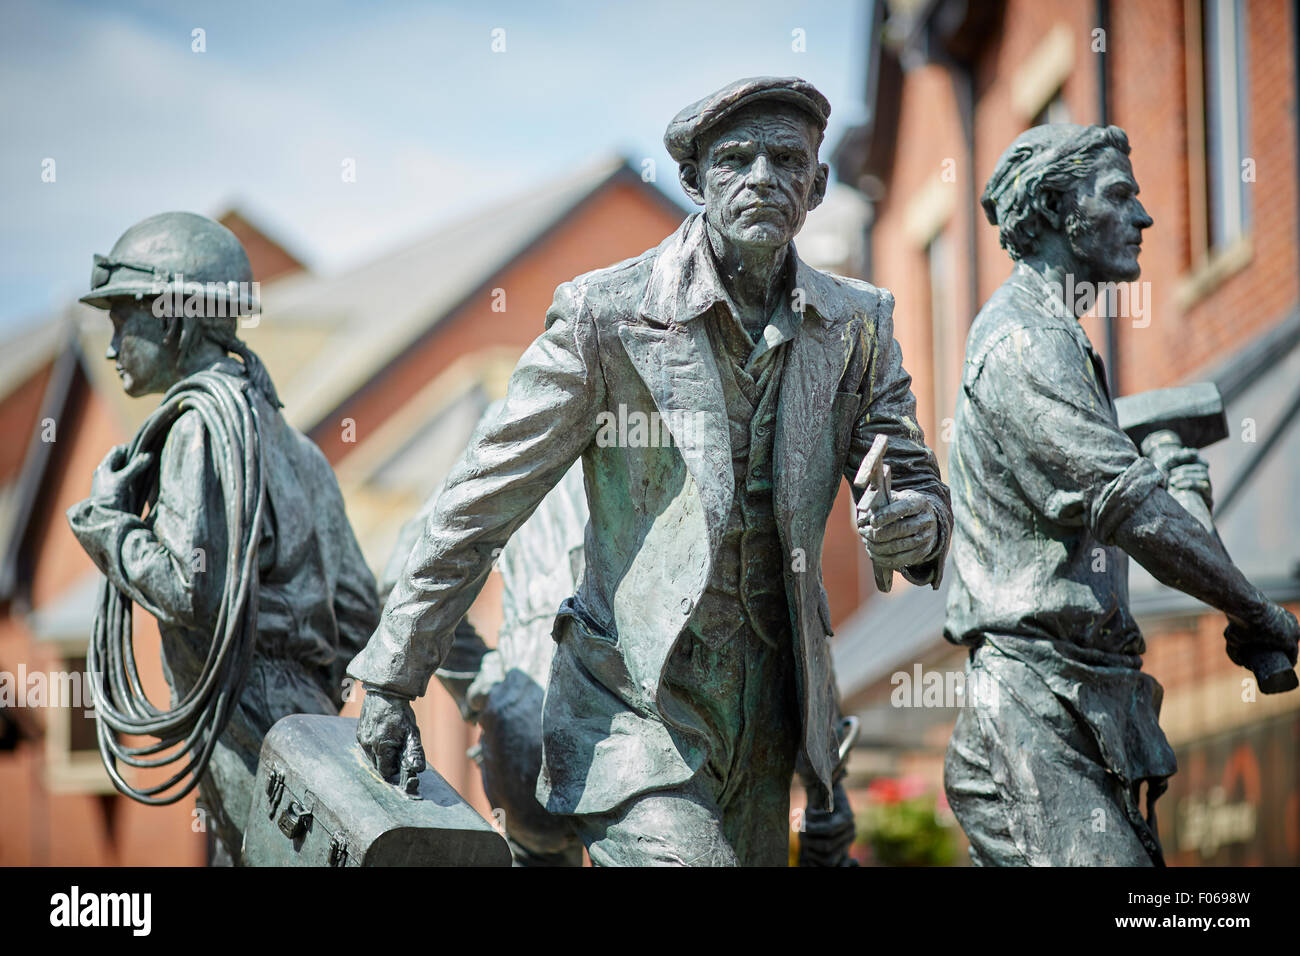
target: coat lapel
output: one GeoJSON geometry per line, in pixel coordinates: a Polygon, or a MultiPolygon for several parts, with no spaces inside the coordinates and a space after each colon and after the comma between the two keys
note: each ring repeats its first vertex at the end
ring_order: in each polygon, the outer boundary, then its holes
{"type": "Polygon", "coordinates": [[[803,519],[814,510],[805,506],[813,489],[805,486],[805,480],[815,481],[827,463],[816,461],[819,452],[830,448],[824,433],[831,425],[833,401],[849,359],[844,337],[850,326],[846,323],[833,324],[833,313],[842,297],[832,279],[800,262],[797,266],[797,282],[806,295],[806,309],[783,368],[775,438],[774,458],[777,463],[774,492],[774,512],[780,527],[792,529],[792,538],[807,539],[802,530],[803,519]]]}
{"type": "Polygon", "coordinates": [[[724,532],[732,503],[733,491],[729,426],[720,378],[703,323],[693,322],[668,328],[656,328],[644,325],[619,327],[619,336],[628,355],[669,428],[691,474],[698,487],[709,534],[710,554],[714,554],[724,532]]]}
{"type": "MultiPolygon", "coordinates": [[[[661,246],[638,312],[641,323],[621,326],[618,333],[632,362],[669,426],[697,485],[708,522],[711,554],[715,552],[726,526],[734,494],[729,427],[720,377],[704,325],[696,319],[713,307],[721,295],[705,237],[703,216],[690,216],[661,246]],[[675,422],[690,422],[693,426],[679,437],[675,422]]],[[[830,447],[824,432],[830,424],[835,393],[848,361],[848,323],[834,322],[845,300],[843,288],[831,277],[802,263],[792,245],[795,286],[803,306],[782,374],[775,440],[776,474],[774,509],[779,525],[801,540],[808,538],[802,529],[807,494],[814,493],[816,482],[828,463],[815,460],[818,453],[830,447]]]]}

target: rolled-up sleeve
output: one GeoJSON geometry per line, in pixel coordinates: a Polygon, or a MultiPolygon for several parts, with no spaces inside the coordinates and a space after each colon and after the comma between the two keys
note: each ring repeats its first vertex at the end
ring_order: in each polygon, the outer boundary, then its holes
{"type": "Polygon", "coordinates": [[[1010,475],[1033,505],[1049,520],[1066,527],[1087,527],[1103,544],[1113,544],[1115,532],[1149,494],[1165,482],[1161,474],[1117,425],[1110,401],[1103,391],[1091,360],[1068,329],[1017,329],[1002,338],[988,352],[967,393],[1010,467],[1010,475]]]}

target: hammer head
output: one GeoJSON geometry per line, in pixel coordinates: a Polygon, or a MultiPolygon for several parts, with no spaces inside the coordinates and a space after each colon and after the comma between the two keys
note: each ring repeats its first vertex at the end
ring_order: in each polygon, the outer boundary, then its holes
{"type": "Polygon", "coordinates": [[[1229,436],[1222,396],[1215,383],[1198,383],[1191,385],[1155,390],[1116,399],[1115,404],[1119,425],[1139,448],[1147,435],[1167,429],[1176,433],[1186,447],[1203,448],[1229,436]]]}

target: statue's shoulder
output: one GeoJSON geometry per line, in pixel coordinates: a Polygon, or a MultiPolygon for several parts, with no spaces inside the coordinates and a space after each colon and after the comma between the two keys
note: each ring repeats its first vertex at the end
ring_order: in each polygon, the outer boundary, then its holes
{"type": "Polygon", "coordinates": [[[992,361],[991,356],[1008,356],[1014,351],[1016,363],[1050,361],[1048,354],[1063,346],[1073,347],[1074,335],[1070,325],[1077,324],[1072,318],[1053,314],[1029,291],[1012,279],[1007,279],[990,297],[976,315],[968,332],[964,377],[969,385],[992,361]]]}
{"type": "Polygon", "coordinates": [[[587,272],[576,277],[570,281],[588,301],[595,305],[606,305],[628,299],[634,299],[633,306],[640,300],[662,246],[658,246],[609,266],[587,272]]]}
{"type": "Polygon", "coordinates": [[[816,309],[827,327],[847,326],[856,320],[865,320],[866,326],[889,330],[895,301],[892,293],[865,280],[815,269],[801,262],[798,270],[797,283],[808,288],[802,289],[806,301],[816,309]]]}
{"type": "Polygon", "coordinates": [[[891,317],[894,304],[894,296],[890,291],[882,287],[878,287],[863,279],[817,270],[811,270],[833,284],[852,306],[858,310],[882,318],[891,317]]]}

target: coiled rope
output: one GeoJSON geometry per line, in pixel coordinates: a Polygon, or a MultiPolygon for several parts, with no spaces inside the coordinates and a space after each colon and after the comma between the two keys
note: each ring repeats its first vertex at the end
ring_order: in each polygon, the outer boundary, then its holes
{"type": "MultiPolygon", "coordinates": [[[[94,691],[99,751],[109,774],[118,791],[146,805],[174,804],[193,790],[206,770],[216,743],[229,721],[248,672],[257,636],[259,578],[257,560],[267,496],[257,411],[244,390],[258,385],[206,370],[190,376],[169,390],[159,408],[147,419],[130,445],[127,461],[152,452],[159,460],[167,432],[182,413],[194,410],[201,418],[210,441],[223,494],[228,546],[224,590],[204,665],[193,685],[172,710],[160,710],[147,699],[137,670],[132,633],[132,600],[105,578],[87,661],[94,691]],[[124,781],[118,763],[149,769],[185,764],[163,783],[138,789],[124,781]],[[124,745],[117,735],[154,736],[158,742],[136,747],[124,745]]],[[[149,501],[150,482],[142,482],[130,491],[127,507],[138,516],[149,501]]]]}

